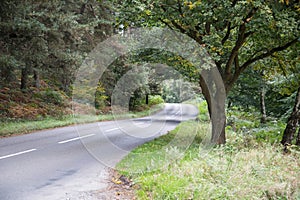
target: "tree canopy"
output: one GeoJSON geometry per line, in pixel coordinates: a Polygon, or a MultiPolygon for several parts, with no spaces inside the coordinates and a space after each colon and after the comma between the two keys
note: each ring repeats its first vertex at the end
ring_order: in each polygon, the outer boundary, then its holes
{"type": "MultiPolygon", "coordinates": [[[[299,1],[271,1],[249,0],[220,0],[212,1],[208,0],[184,1],[167,0],[161,1],[122,1],[114,0],[114,5],[118,8],[116,26],[121,25],[126,28],[131,27],[150,27],[159,26],[168,27],[173,30],[179,31],[193,39],[206,49],[214,61],[222,77],[227,95],[229,93],[240,76],[244,71],[258,62],[268,58],[286,50],[292,47],[299,42],[299,1]]],[[[210,108],[211,101],[213,101],[205,91],[206,87],[200,76],[200,84],[204,95],[210,108]]],[[[225,130],[223,130],[218,143],[225,143],[225,130]]],[[[271,72],[272,66],[268,66],[271,72]]]]}

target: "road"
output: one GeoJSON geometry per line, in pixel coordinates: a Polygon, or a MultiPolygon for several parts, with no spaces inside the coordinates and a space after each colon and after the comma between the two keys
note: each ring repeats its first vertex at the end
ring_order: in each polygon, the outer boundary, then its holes
{"type": "MultiPolygon", "coordinates": [[[[0,200],[32,200],[47,199],[51,200],[60,199],[93,199],[92,196],[88,198],[83,196],[92,191],[98,191],[106,188],[108,176],[108,168],[113,166],[132,149],[141,144],[167,133],[170,130],[174,129],[179,122],[190,119],[195,118],[197,114],[197,110],[194,106],[185,104],[166,104],[165,108],[160,112],[154,115],[142,118],[126,120],[118,120],[106,122],[100,122],[81,125],[77,125],[41,131],[25,135],[0,139],[0,200]]],[[[104,195],[102,199],[106,199],[104,195]]]]}

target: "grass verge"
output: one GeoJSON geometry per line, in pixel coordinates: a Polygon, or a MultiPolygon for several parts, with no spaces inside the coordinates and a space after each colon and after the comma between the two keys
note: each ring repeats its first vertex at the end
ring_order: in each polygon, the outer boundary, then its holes
{"type": "Polygon", "coordinates": [[[208,149],[203,147],[201,143],[205,138],[208,126],[208,122],[199,120],[201,122],[191,121],[182,123],[174,130],[168,134],[156,139],[137,148],[125,157],[117,166],[117,170],[123,175],[130,177],[139,188],[136,193],[138,199],[231,199],[300,199],[300,151],[295,147],[291,147],[291,151],[288,155],[283,153],[282,148],[278,143],[263,142],[257,139],[256,134],[247,134],[237,133],[231,130],[227,131],[227,144],[222,146],[208,149]],[[193,141],[189,147],[185,149],[180,141],[184,142],[193,135],[193,141]],[[176,138],[177,143],[173,143],[172,149],[169,145],[176,138]],[[180,155],[182,159],[177,159],[180,155]]]}
{"type": "Polygon", "coordinates": [[[90,123],[100,121],[107,121],[117,119],[136,118],[145,116],[150,115],[157,112],[163,108],[163,104],[158,105],[154,106],[149,110],[138,112],[131,112],[126,114],[120,115],[114,115],[110,114],[104,115],[68,115],[61,117],[57,118],[51,117],[45,118],[41,120],[35,121],[20,120],[18,121],[4,121],[0,122],[0,137],[5,137],[13,135],[28,133],[33,131],[47,129],[51,128],[60,127],[76,124],[90,123]]]}

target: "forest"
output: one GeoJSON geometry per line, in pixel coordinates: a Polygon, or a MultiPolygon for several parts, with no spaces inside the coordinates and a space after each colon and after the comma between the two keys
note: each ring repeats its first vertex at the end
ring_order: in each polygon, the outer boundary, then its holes
{"type": "MultiPolygon", "coordinates": [[[[299,121],[299,22],[299,3],[295,1],[268,1],[264,3],[257,1],[224,1],[211,3],[185,1],[181,4],[175,1],[139,3],[138,9],[132,5],[131,1],[114,2],[82,1],[68,1],[27,1],[21,4],[16,1],[1,1],[1,60],[1,121],[30,120],[40,120],[49,116],[60,117],[70,114],[70,110],[73,84],[76,72],[87,55],[99,43],[113,34],[119,33],[130,28],[145,27],[168,27],[183,33],[187,35],[205,48],[216,64],[222,77],[226,93],[226,109],[236,109],[248,112],[260,112],[260,123],[265,124],[271,121],[278,120],[287,123],[281,143],[290,144],[296,138],[295,144],[300,145],[300,132],[296,133],[299,121]]],[[[101,113],[106,113],[110,111],[110,103],[113,90],[117,81],[137,63],[159,61],[173,67],[186,77],[188,81],[198,84],[198,94],[202,92],[210,107],[210,101],[203,82],[197,73],[193,72],[193,65],[176,55],[151,49],[119,57],[102,76],[97,88],[93,88],[95,96],[94,107],[101,113]]],[[[147,109],[149,95],[156,96],[156,101],[177,102],[181,101],[176,93],[175,84],[164,82],[169,77],[165,77],[160,80],[153,79],[130,95],[130,110],[140,110],[147,109]]],[[[219,143],[225,143],[225,125],[223,132],[219,139],[219,143]]],[[[227,119],[228,123],[232,123],[232,119],[227,119]]],[[[157,73],[148,71],[143,73],[157,73]]],[[[225,105],[223,111],[225,116],[225,105]]]]}
{"type": "MultiPolygon", "coordinates": [[[[52,0],[48,1],[36,0],[19,1],[15,0],[1,0],[0,8],[0,136],[4,137],[45,128],[39,125],[34,126],[35,122],[49,125],[49,120],[54,120],[53,127],[71,124],[78,114],[86,117],[92,112],[97,118],[82,120],[86,122],[99,120],[103,116],[112,115],[112,102],[116,85],[130,71],[137,71],[132,78],[135,90],[127,93],[129,100],[128,110],[132,113],[145,112],[155,105],[165,103],[182,103],[193,97],[201,99],[200,112],[198,119],[206,121],[207,115],[212,119],[212,133],[211,142],[221,146],[233,140],[232,133],[237,134],[236,138],[247,135],[264,144],[278,145],[285,154],[294,154],[299,158],[300,136],[300,33],[299,29],[300,13],[300,3],[296,0],[194,0],[190,1],[184,0],[122,0],[100,1],[92,0],[52,0]],[[74,101],[74,82],[79,69],[92,51],[97,45],[115,35],[125,35],[138,28],[150,29],[159,27],[171,30],[188,37],[207,52],[221,77],[222,89],[215,83],[205,81],[202,73],[210,73],[212,69],[199,70],[193,63],[179,55],[158,49],[141,49],[116,58],[97,81],[96,86],[84,89],[92,96],[86,96],[86,101],[74,101]],[[147,63],[160,63],[171,68],[157,67],[147,67],[147,63]],[[215,91],[213,95],[209,92],[210,84],[214,85],[215,91]],[[214,114],[216,104],[218,113],[214,114]],[[175,73],[181,74],[179,79],[175,73]],[[21,128],[16,129],[19,123],[21,128]]],[[[292,200],[295,196],[296,192],[289,194],[292,200]]],[[[299,181],[293,188],[299,187],[299,181]]]]}

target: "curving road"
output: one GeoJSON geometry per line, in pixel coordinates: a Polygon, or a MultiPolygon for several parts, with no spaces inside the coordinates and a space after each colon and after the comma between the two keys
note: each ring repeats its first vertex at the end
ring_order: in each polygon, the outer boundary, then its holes
{"type": "MultiPolygon", "coordinates": [[[[154,115],[142,118],[135,119],[93,123],[66,127],[49,130],[39,131],[31,134],[1,139],[0,140],[0,200],[32,200],[47,199],[51,200],[74,199],[93,199],[93,196],[85,196],[92,191],[96,191],[105,190],[108,176],[107,169],[113,166],[132,149],[139,145],[162,135],[175,128],[177,124],[182,121],[195,118],[197,114],[197,108],[191,105],[183,104],[166,104],[165,108],[160,112],[154,115]]],[[[97,198],[107,199],[99,193],[97,198]]]]}

